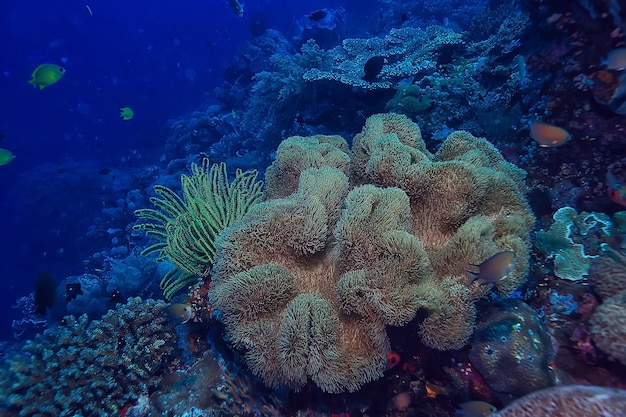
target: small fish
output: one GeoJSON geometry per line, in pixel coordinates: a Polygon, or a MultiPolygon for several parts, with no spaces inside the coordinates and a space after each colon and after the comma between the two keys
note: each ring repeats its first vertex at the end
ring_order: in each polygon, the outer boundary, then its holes
{"type": "Polygon", "coordinates": [[[612,70],[621,71],[626,69],[626,48],[617,48],[609,51],[607,55],[607,59],[602,61],[601,65],[605,65],[607,70],[612,70]]]}
{"type": "Polygon", "coordinates": [[[176,303],[168,306],[165,311],[169,319],[176,324],[182,324],[187,322],[192,316],[192,310],[189,304],[180,303],[176,303]]]}
{"type": "Polygon", "coordinates": [[[620,182],[617,178],[612,172],[608,171],[606,175],[607,189],[607,193],[610,199],[614,202],[621,205],[626,207],[626,186],[620,182]]]}
{"type": "Polygon", "coordinates": [[[131,120],[134,116],[134,111],[129,107],[124,107],[120,108],[120,116],[124,121],[131,120]]]}
{"type": "Polygon", "coordinates": [[[86,4],[85,6],[87,11],[89,15],[89,16],[93,16],[93,14],[92,10],[89,5],[86,4]]]}
{"type": "Polygon", "coordinates": [[[311,21],[316,21],[314,22],[320,21],[327,17],[328,13],[328,9],[320,9],[318,10],[313,12],[308,15],[308,16],[311,21]]]}
{"type": "Polygon", "coordinates": [[[503,251],[497,253],[478,265],[470,265],[474,267],[474,271],[465,270],[465,272],[471,279],[470,284],[478,280],[481,280],[480,285],[498,281],[510,273],[515,267],[517,258],[514,251],[503,251]]]}
{"type": "Polygon", "coordinates": [[[27,81],[35,87],[39,87],[40,90],[59,81],[65,74],[66,70],[62,67],[55,64],[41,64],[35,69],[31,75],[32,79],[27,81]]]}
{"type": "Polygon", "coordinates": [[[518,55],[516,59],[518,67],[518,71],[520,79],[520,87],[523,89],[525,86],[526,76],[527,72],[526,63],[525,59],[523,55],[518,55]]]}
{"type": "Polygon", "coordinates": [[[35,286],[34,301],[35,309],[34,313],[37,315],[45,315],[47,310],[52,308],[54,306],[56,299],[56,292],[57,284],[56,279],[50,270],[45,270],[39,274],[35,282],[35,286]]]}
{"type": "Polygon", "coordinates": [[[426,397],[431,399],[435,398],[439,396],[445,396],[449,395],[451,390],[449,387],[432,383],[427,381],[424,385],[426,390],[426,397]]]}
{"type": "Polygon", "coordinates": [[[458,405],[461,409],[456,410],[455,415],[461,417],[485,417],[497,411],[496,407],[486,402],[482,401],[469,401],[458,405]]]}
{"type": "Polygon", "coordinates": [[[231,7],[238,17],[242,17],[244,13],[244,10],[243,5],[240,1],[236,0],[229,0],[229,3],[231,7]]]}
{"type": "Polygon", "coordinates": [[[571,140],[571,136],[565,129],[546,123],[534,121],[530,126],[530,137],[542,147],[555,147],[560,146],[571,140]]]}
{"type": "Polygon", "coordinates": [[[109,234],[116,234],[122,231],[122,229],[118,228],[109,228],[105,231],[109,234]]]}
{"type": "Polygon", "coordinates": [[[381,72],[385,62],[385,58],[381,56],[375,56],[368,59],[364,66],[364,71],[365,75],[361,78],[365,81],[371,83],[377,80],[377,77],[381,72]]]}
{"type": "Polygon", "coordinates": [[[390,349],[387,353],[387,365],[386,370],[389,370],[393,368],[399,363],[401,359],[400,355],[396,352],[390,349]]]}
{"type": "Polygon", "coordinates": [[[121,292],[120,290],[116,290],[112,292],[109,299],[110,302],[118,302],[121,298],[121,292]]]}
{"type": "Polygon", "coordinates": [[[10,151],[6,149],[2,148],[0,148],[0,166],[5,165],[11,162],[15,157],[15,155],[10,151]]]}
{"type": "Polygon", "coordinates": [[[79,283],[69,283],[71,284],[66,284],[66,296],[65,298],[67,302],[74,300],[79,295],[83,295],[83,292],[81,288],[81,284],[79,283]]]}

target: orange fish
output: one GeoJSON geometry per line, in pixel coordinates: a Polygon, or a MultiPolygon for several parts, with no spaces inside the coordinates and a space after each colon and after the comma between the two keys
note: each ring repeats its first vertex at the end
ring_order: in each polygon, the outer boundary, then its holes
{"type": "Polygon", "coordinates": [[[401,359],[400,355],[396,352],[392,350],[391,350],[387,352],[387,366],[386,370],[389,370],[393,368],[399,363],[401,359]]]}
{"type": "Polygon", "coordinates": [[[534,121],[530,126],[530,137],[542,147],[555,147],[563,145],[571,139],[571,135],[565,129],[546,123],[534,121]]]}
{"type": "Polygon", "coordinates": [[[500,280],[511,272],[515,267],[517,258],[514,251],[503,251],[497,253],[478,265],[470,265],[473,267],[473,271],[467,270],[465,272],[471,279],[470,284],[478,280],[481,280],[480,285],[500,280]]]}

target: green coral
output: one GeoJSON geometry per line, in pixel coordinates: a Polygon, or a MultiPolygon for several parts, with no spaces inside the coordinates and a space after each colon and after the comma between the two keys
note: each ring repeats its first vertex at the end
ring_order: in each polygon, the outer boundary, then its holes
{"type": "Polygon", "coordinates": [[[206,278],[213,263],[215,252],[215,240],[219,233],[246,213],[251,206],[263,199],[262,182],[256,180],[258,171],[245,171],[237,170],[233,181],[229,183],[225,163],[211,165],[206,157],[201,166],[191,164],[192,176],[181,175],[183,194],[182,198],[169,188],[159,185],[155,185],[155,191],[161,198],[154,197],[150,200],[158,209],[141,209],[134,212],[138,217],[149,222],[138,224],[133,228],[145,231],[148,236],[155,238],[157,242],[143,250],[142,255],[158,253],[160,260],[170,260],[176,268],[167,273],[161,282],[165,297],[169,299],[179,290],[196,281],[196,277],[206,278]]]}
{"type": "Polygon", "coordinates": [[[165,317],[164,310],[167,305],[162,301],[132,298],[125,304],[120,304],[98,320],[89,323],[86,314],[77,319],[68,315],[62,324],[37,335],[34,340],[29,340],[19,353],[9,356],[0,368],[0,414],[45,417],[68,417],[80,415],[84,417],[101,417],[118,415],[125,404],[135,401],[141,395],[146,395],[160,383],[167,357],[173,350],[175,335],[173,326],[165,317]]]}
{"type": "Polygon", "coordinates": [[[550,258],[554,259],[554,274],[561,278],[575,281],[583,279],[588,273],[592,258],[597,257],[601,250],[601,245],[611,233],[611,219],[606,214],[600,213],[577,212],[573,207],[562,207],[553,216],[554,222],[549,229],[538,231],[535,237],[535,244],[537,248],[550,258]]]}
{"type": "Polygon", "coordinates": [[[432,100],[427,92],[418,85],[412,84],[413,85],[399,87],[394,97],[386,103],[385,110],[388,111],[403,114],[411,118],[412,118],[428,109],[433,105],[432,100]]]}
{"type": "Polygon", "coordinates": [[[267,194],[274,197],[255,206],[239,221],[219,235],[209,297],[213,307],[219,310],[229,341],[244,351],[248,367],[269,386],[299,389],[311,380],[324,391],[335,393],[358,390],[364,383],[380,378],[385,370],[389,345],[386,326],[402,326],[414,318],[419,309],[424,310],[419,333],[422,343],[439,350],[460,349],[466,344],[474,329],[476,312],[475,302],[487,296],[492,287],[505,295],[524,283],[528,271],[529,233],[535,221],[525,199],[524,172],[506,161],[493,145],[466,132],[453,132],[434,155],[427,150],[418,126],[399,114],[380,114],[369,117],[362,132],[355,136],[350,151],[345,140],[335,136],[293,137],[284,140],[267,175],[267,194]],[[514,250],[519,257],[515,270],[494,285],[473,285],[462,272],[470,264],[478,264],[501,250],[514,250]]]}

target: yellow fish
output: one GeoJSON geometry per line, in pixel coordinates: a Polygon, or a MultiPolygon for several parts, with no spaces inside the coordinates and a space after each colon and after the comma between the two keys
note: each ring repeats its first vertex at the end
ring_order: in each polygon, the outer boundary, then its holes
{"type": "Polygon", "coordinates": [[[497,408],[490,404],[483,401],[469,401],[459,405],[460,409],[456,411],[455,415],[461,417],[483,417],[488,416],[497,411],[497,408]]]}
{"type": "Polygon", "coordinates": [[[120,117],[124,120],[130,120],[132,119],[134,115],[134,111],[131,108],[127,107],[124,107],[120,108],[120,117]]]}
{"type": "Polygon", "coordinates": [[[0,148],[0,166],[5,165],[12,161],[15,157],[15,155],[10,151],[6,149],[0,148]]]}
{"type": "Polygon", "coordinates": [[[35,87],[39,86],[40,90],[59,81],[64,75],[66,71],[63,67],[61,67],[55,64],[41,64],[33,71],[32,75],[32,79],[27,81],[35,87]]]}
{"type": "Polygon", "coordinates": [[[165,310],[166,314],[171,321],[176,324],[180,324],[185,323],[192,317],[192,310],[190,304],[176,303],[168,306],[165,310]]]}
{"type": "Polygon", "coordinates": [[[515,251],[502,251],[492,256],[478,265],[471,265],[473,270],[472,271],[466,270],[466,274],[471,278],[470,284],[478,280],[481,285],[500,280],[511,272],[515,267],[517,258],[515,251]]]}

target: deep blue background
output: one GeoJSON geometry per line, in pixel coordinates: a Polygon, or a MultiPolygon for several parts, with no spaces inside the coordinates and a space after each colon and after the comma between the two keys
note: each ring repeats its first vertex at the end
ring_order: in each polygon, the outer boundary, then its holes
{"type": "MultiPolygon", "coordinates": [[[[81,1],[42,1],[0,2],[0,130],[10,136],[1,146],[14,152],[16,159],[0,169],[0,200],[2,240],[0,255],[0,340],[8,335],[11,318],[17,313],[9,308],[15,299],[32,291],[35,276],[54,262],[57,279],[83,272],[79,255],[69,252],[55,253],[59,248],[43,247],[37,236],[79,234],[81,230],[72,230],[73,219],[65,215],[63,204],[81,205],[81,201],[38,200],[38,189],[15,189],[21,178],[43,164],[59,164],[71,158],[79,166],[115,168],[128,154],[141,155],[142,159],[134,159],[134,164],[152,164],[157,162],[167,135],[168,119],[178,118],[193,110],[202,110],[213,101],[213,89],[220,85],[223,71],[250,37],[250,19],[260,19],[291,38],[295,19],[323,7],[336,8],[340,4],[318,1],[291,1],[247,0],[243,19],[236,16],[226,0],[138,1],[103,0],[81,1]],[[27,83],[33,70],[43,62],[60,64],[67,69],[66,75],[56,84],[39,91],[27,83]],[[118,109],[124,106],[133,108],[136,116],[130,121],[121,121],[118,109]],[[25,213],[20,200],[28,199],[32,212],[25,213]],[[196,73],[195,81],[190,80],[184,73],[190,67],[196,73]],[[94,14],[87,13],[87,3],[94,14]]],[[[371,1],[371,10],[359,1],[343,4],[346,12],[345,36],[366,35],[375,25],[381,3],[371,1]]],[[[54,170],[43,170],[38,183],[58,189],[61,178],[54,170]]],[[[93,216],[93,211],[87,206],[78,216],[93,216]]],[[[71,242],[58,241],[58,245],[71,247],[71,242]]],[[[79,245],[89,247],[90,241],[84,240],[79,245]]],[[[90,192],[99,193],[95,185],[90,192]]]]}

